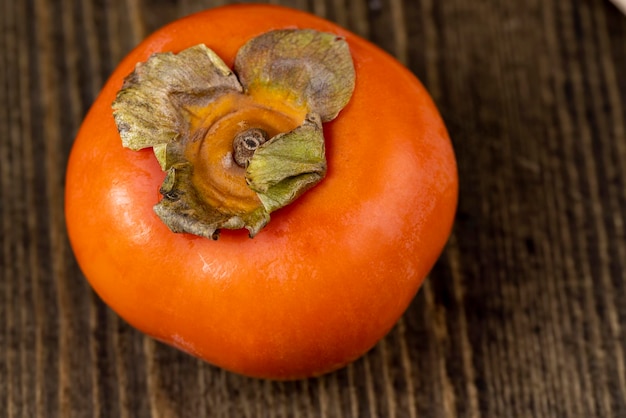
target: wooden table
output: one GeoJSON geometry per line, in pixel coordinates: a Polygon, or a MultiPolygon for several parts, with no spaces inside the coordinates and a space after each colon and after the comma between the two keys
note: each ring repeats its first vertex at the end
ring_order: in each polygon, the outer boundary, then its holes
{"type": "Polygon", "coordinates": [[[0,222],[0,417],[498,417],[626,417],[626,18],[607,0],[537,0],[519,1],[414,0],[294,1],[288,4],[326,17],[375,42],[407,65],[427,86],[445,118],[458,155],[461,193],[455,230],[447,248],[416,299],[391,333],[365,356],[343,370],[317,379],[280,383],[245,378],[220,370],[147,338],[125,324],[94,295],[78,269],[66,237],[63,210],[64,169],[73,138],[86,111],[117,62],[149,32],[179,16],[216,5],[220,1],[92,0],[5,0],[0,3],[0,222]]]}

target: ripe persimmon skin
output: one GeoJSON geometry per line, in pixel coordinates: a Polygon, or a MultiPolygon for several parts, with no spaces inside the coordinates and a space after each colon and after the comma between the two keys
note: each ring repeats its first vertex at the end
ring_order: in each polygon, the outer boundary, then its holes
{"type": "Polygon", "coordinates": [[[86,117],[76,139],[68,164],[66,190],[66,217],[70,240],[79,265],[95,291],[115,312],[144,333],[226,369],[250,376],[277,379],[294,379],[322,374],[343,366],[365,353],[391,329],[408,305],[441,252],[451,231],[457,201],[458,185],[456,165],[451,143],[438,111],[420,82],[393,58],[370,43],[325,20],[299,11],[268,5],[239,5],[213,9],[178,20],[151,35],[125,58],[111,76],[86,117]],[[267,31],[282,28],[312,28],[346,37],[356,67],[356,87],[351,100],[335,121],[324,125],[328,165],[327,178],[292,204],[272,214],[272,221],[253,239],[248,238],[247,231],[223,231],[218,241],[171,232],[154,213],[152,207],[160,200],[159,187],[165,176],[151,150],[133,151],[123,148],[110,108],[125,76],[154,52],[177,51],[203,42],[231,66],[237,50],[249,39],[267,31]]]}

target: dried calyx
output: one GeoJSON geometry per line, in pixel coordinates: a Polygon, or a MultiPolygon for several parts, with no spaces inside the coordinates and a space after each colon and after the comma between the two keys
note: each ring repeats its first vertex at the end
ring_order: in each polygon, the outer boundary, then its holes
{"type": "Polygon", "coordinates": [[[201,44],[176,53],[158,53],[136,66],[134,72],[127,77],[113,104],[115,120],[124,146],[134,150],[151,147],[161,167],[167,174],[160,190],[163,198],[153,209],[173,232],[185,232],[216,239],[220,229],[246,228],[253,237],[269,220],[271,212],[292,202],[323,179],[327,170],[322,123],[332,120],[349,101],[354,88],[355,73],[347,42],[336,35],[310,30],[275,30],[253,38],[238,51],[233,71],[210,49],[201,44]]]}

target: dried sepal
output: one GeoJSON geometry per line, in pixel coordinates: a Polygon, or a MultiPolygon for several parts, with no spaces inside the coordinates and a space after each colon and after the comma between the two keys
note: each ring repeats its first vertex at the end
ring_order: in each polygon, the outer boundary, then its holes
{"type": "Polygon", "coordinates": [[[157,148],[161,145],[183,140],[189,136],[189,123],[193,116],[188,109],[194,107],[205,106],[225,92],[243,90],[235,75],[215,53],[204,45],[200,44],[175,54],[170,52],[153,54],[146,62],[137,64],[135,70],[126,79],[113,104],[114,116],[122,141],[123,146],[135,150],[155,146],[155,153],[164,170],[169,166],[164,162],[165,150],[157,148]]]}
{"type": "Polygon", "coordinates": [[[334,119],[349,101],[355,86],[355,71],[347,42],[343,38],[333,34],[310,30],[285,29],[267,32],[249,41],[238,51],[235,61],[235,70],[245,90],[260,89],[282,90],[288,95],[287,100],[291,100],[297,105],[306,107],[310,113],[319,114],[323,123],[334,119]]]}
{"type": "Polygon", "coordinates": [[[354,69],[347,43],[336,35],[309,30],[278,30],[261,35],[243,46],[237,56],[235,67],[241,82],[215,53],[202,44],[177,53],[155,53],[144,63],[138,64],[132,74],[127,77],[113,104],[115,120],[124,146],[134,150],[151,147],[162,168],[167,174],[159,191],[164,197],[154,208],[155,212],[173,232],[185,232],[216,240],[220,229],[247,229],[252,237],[269,222],[271,212],[292,202],[324,178],[326,171],[325,151],[322,122],[332,120],[347,103],[354,88],[354,69]],[[271,126],[269,114],[280,114],[276,121],[291,118],[290,131],[271,126]],[[297,112],[289,116],[272,107],[271,102],[288,101],[297,112]],[[262,116],[232,121],[233,115],[256,113],[262,116]],[[216,153],[202,154],[204,149],[220,150],[216,153]],[[293,129],[302,120],[304,110],[308,113],[301,125],[293,129]],[[274,137],[268,138],[267,127],[274,137]]]}
{"type": "Polygon", "coordinates": [[[200,195],[191,178],[193,168],[190,163],[179,163],[170,168],[160,189],[163,199],[154,207],[154,211],[173,232],[184,232],[212,239],[218,239],[220,229],[238,229],[247,228],[250,236],[254,236],[264,226],[269,222],[269,213],[261,206],[248,212],[236,213],[221,210],[207,203],[204,198],[200,195]]]}
{"type": "Polygon", "coordinates": [[[287,133],[279,134],[263,144],[257,149],[250,161],[246,173],[246,179],[249,185],[258,195],[266,210],[271,212],[292,202],[324,178],[326,171],[325,146],[321,123],[319,115],[310,114],[301,126],[287,133]]]}

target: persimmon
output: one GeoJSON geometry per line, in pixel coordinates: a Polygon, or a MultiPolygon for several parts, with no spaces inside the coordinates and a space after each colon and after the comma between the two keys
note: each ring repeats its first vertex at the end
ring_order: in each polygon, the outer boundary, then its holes
{"type": "Polygon", "coordinates": [[[230,371],[257,377],[287,380],[318,375],[340,368],[364,354],[391,329],[408,306],[443,249],[451,230],[457,201],[458,185],[455,159],[449,136],[433,101],[415,76],[387,53],[337,25],[304,12],[268,5],[240,5],[216,8],[177,20],[149,36],[118,65],[86,116],[71,151],[66,178],[66,221],[71,244],[83,273],[101,299],[130,324],[150,336],[230,371]]]}

